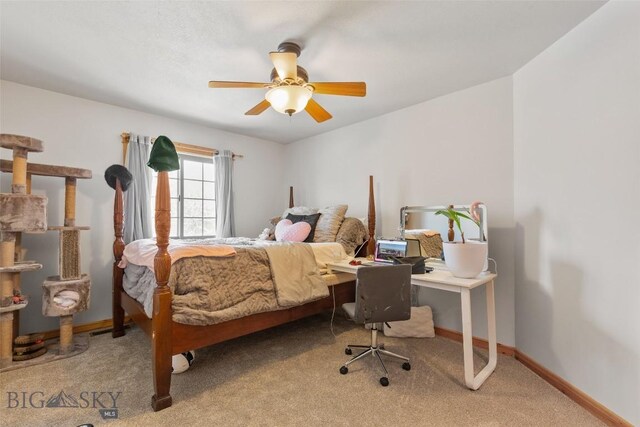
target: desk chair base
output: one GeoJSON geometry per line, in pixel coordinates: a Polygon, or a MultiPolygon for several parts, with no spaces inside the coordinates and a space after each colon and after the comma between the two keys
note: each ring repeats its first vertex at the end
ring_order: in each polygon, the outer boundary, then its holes
{"type": "Polygon", "coordinates": [[[345,363],[340,369],[340,373],[344,375],[348,374],[348,365],[361,359],[368,355],[377,358],[383,369],[385,375],[380,378],[380,384],[385,387],[389,385],[388,373],[380,354],[404,361],[402,368],[408,372],[411,368],[408,358],[389,351],[385,350],[383,344],[377,345],[377,334],[378,330],[375,324],[372,327],[372,341],[371,345],[348,345],[345,349],[345,354],[350,355],[352,354],[352,348],[366,349],[345,363]]]}

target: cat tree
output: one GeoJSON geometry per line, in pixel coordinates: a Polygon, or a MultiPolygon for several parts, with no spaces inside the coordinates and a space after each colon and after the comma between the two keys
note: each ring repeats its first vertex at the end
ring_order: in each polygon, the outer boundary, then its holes
{"type": "Polygon", "coordinates": [[[27,301],[17,300],[14,304],[14,295],[20,295],[20,273],[41,269],[42,265],[33,261],[24,261],[21,248],[21,232],[42,233],[47,230],[46,210],[47,202],[46,196],[30,195],[30,179],[27,172],[27,158],[29,152],[43,152],[42,141],[32,138],[14,135],[0,134],[0,147],[13,150],[13,162],[3,161],[11,164],[12,180],[11,193],[0,193],[0,284],[0,369],[12,364],[13,340],[19,317],[17,312],[27,306],[27,301]]]}
{"type": "MultiPolygon", "coordinates": [[[[43,287],[43,299],[42,312],[44,316],[60,317],[60,345],[49,346],[49,350],[54,350],[36,364],[74,355],[87,349],[88,340],[73,340],[73,314],[89,309],[91,280],[88,275],[80,272],[80,231],[90,228],[75,225],[76,197],[77,179],[90,179],[92,175],[90,170],[62,166],[26,163],[26,156],[16,156],[14,148],[14,161],[0,160],[0,170],[13,173],[12,197],[2,194],[2,266],[9,265],[12,261],[17,260],[14,265],[29,265],[33,269],[41,268],[43,265],[22,261],[19,245],[4,245],[5,240],[10,240],[12,234],[18,231],[43,232],[47,230],[59,232],[59,275],[46,278],[43,287]],[[29,195],[31,175],[65,178],[64,226],[46,226],[46,197],[29,195]],[[17,191],[26,200],[32,200],[32,204],[43,207],[39,210],[23,202],[14,202],[17,191]],[[14,224],[5,230],[5,225],[13,218],[20,218],[24,221],[37,222],[37,226],[30,223],[14,224]],[[40,200],[40,205],[35,202],[40,200]]],[[[11,363],[11,348],[12,340],[18,333],[18,316],[2,322],[2,369],[11,363]],[[4,323],[13,323],[10,327],[4,323]]],[[[38,141],[27,137],[2,134],[2,148],[13,148],[9,142],[14,141],[38,141]]],[[[19,292],[19,275],[14,274],[11,280],[11,293],[19,292]]],[[[3,273],[2,297],[9,292],[8,279],[6,287],[3,273]]],[[[22,360],[14,352],[13,360],[22,360]]],[[[37,146],[42,152],[42,144],[39,140],[37,146]]],[[[24,148],[24,143],[18,148],[24,148]]]]}

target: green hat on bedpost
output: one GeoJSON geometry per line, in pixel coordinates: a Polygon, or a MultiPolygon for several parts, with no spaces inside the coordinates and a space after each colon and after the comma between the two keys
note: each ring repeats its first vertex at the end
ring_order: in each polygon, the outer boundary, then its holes
{"type": "Polygon", "coordinates": [[[154,142],[147,165],[157,172],[169,171],[174,171],[179,169],[179,159],[174,145],[168,137],[164,136],[159,136],[154,142]]]}

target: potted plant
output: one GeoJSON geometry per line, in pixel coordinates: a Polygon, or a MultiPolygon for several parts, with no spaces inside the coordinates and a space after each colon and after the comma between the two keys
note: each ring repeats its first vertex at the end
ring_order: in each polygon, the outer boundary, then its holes
{"type": "Polygon", "coordinates": [[[452,241],[448,242],[443,242],[443,248],[445,263],[455,277],[466,278],[476,278],[484,269],[488,254],[488,246],[486,241],[481,241],[473,240],[469,241],[465,240],[464,232],[461,225],[462,218],[471,221],[480,227],[480,218],[476,211],[480,203],[474,202],[470,211],[462,212],[464,211],[456,210],[451,206],[446,209],[439,210],[434,214],[445,216],[456,225],[460,233],[461,238],[461,242],[452,241]]]}

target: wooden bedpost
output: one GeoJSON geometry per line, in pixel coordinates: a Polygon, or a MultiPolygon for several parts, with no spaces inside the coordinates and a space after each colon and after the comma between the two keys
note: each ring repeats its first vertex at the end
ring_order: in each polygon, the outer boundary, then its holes
{"type": "Polygon", "coordinates": [[[168,283],[171,265],[171,258],[167,248],[169,242],[170,228],[170,194],[168,172],[163,171],[158,173],[156,196],[155,221],[156,236],[158,251],[154,260],[154,264],[157,286],[154,291],[153,300],[152,335],[152,341],[154,389],[155,393],[152,398],[152,406],[155,412],[171,406],[172,402],[170,391],[172,364],[172,308],[171,304],[172,296],[168,283]]]}
{"type": "Polygon", "coordinates": [[[289,191],[289,208],[293,208],[295,206],[294,203],[293,186],[290,186],[289,191]]]}
{"type": "MultiPolygon", "coordinates": [[[[114,263],[112,269],[112,320],[113,324],[112,333],[112,337],[115,338],[125,335],[124,322],[125,312],[121,305],[121,297],[123,290],[123,282],[124,270],[117,266],[122,258],[125,245],[123,238],[124,228],[124,207],[122,186],[119,179],[116,178],[114,208],[114,231],[115,239],[113,245],[114,263]]],[[[122,153],[122,165],[125,166],[129,138],[129,134],[125,132],[121,133],[122,153]]]]}
{"type": "MultiPolygon", "coordinates": [[[[454,225],[454,221],[451,219],[449,219],[448,222],[448,240],[449,242],[453,242],[455,237],[454,225]]],[[[448,206],[449,209],[453,209],[455,207],[452,204],[448,206]]]]}
{"type": "Polygon", "coordinates": [[[121,261],[125,245],[123,238],[124,219],[123,202],[123,192],[119,179],[116,179],[116,187],[114,205],[114,231],[115,239],[113,245],[114,262],[112,272],[112,314],[113,322],[112,337],[115,338],[125,335],[124,324],[124,311],[121,305],[121,294],[123,290],[123,270],[118,265],[121,261]]]}
{"type": "Polygon", "coordinates": [[[369,241],[367,247],[367,255],[373,255],[375,251],[375,237],[376,215],[375,210],[374,189],[374,185],[373,176],[369,176],[369,194],[368,217],[368,225],[369,241]]]}

